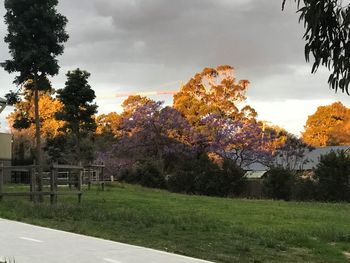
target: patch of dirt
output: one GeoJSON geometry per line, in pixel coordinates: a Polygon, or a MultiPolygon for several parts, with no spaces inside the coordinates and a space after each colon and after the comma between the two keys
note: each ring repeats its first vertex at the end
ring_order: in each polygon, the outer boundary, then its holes
{"type": "Polygon", "coordinates": [[[344,251],[343,252],[343,253],[347,258],[348,259],[350,260],[350,252],[344,251]]]}

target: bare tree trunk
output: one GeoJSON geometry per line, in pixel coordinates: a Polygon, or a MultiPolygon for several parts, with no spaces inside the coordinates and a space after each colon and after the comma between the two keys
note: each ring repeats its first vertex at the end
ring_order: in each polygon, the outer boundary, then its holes
{"type": "MultiPolygon", "coordinates": [[[[39,100],[39,94],[37,80],[37,76],[35,76],[34,83],[34,100],[35,120],[35,127],[36,147],[36,163],[38,167],[37,170],[38,174],[37,179],[37,183],[38,189],[37,187],[38,192],[42,192],[43,190],[42,170],[42,166],[41,145],[41,136],[40,131],[39,100]]],[[[43,197],[41,194],[39,197],[39,201],[41,202],[43,201],[43,197]]]]}

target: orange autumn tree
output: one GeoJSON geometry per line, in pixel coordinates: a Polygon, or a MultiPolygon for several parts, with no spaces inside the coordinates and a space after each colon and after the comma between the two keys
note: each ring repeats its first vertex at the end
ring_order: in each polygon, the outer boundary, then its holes
{"type": "Polygon", "coordinates": [[[302,133],[302,137],[305,142],[315,147],[320,147],[336,145],[346,145],[350,144],[350,137],[346,135],[349,134],[349,129],[350,109],[346,107],[340,102],[336,102],[330,105],[321,106],[317,108],[316,112],[308,117],[305,127],[305,131],[302,133]]]}
{"type": "MultiPolygon", "coordinates": [[[[27,91],[25,95],[23,100],[15,104],[15,111],[8,115],[7,120],[15,137],[24,136],[24,135],[30,139],[34,142],[35,135],[34,114],[33,99],[34,101],[33,95],[31,91],[27,91]]],[[[44,140],[48,138],[53,138],[59,136],[59,129],[63,127],[64,121],[57,121],[54,114],[62,108],[62,104],[58,100],[54,98],[47,92],[41,92],[40,96],[39,107],[39,113],[41,117],[41,135],[44,140]]]]}
{"type": "Polygon", "coordinates": [[[131,95],[125,100],[124,100],[122,104],[123,112],[121,116],[124,118],[126,118],[130,116],[134,113],[136,109],[152,101],[152,100],[146,97],[138,95],[131,95]]]}
{"type": "Polygon", "coordinates": [[[107,114],[102,114],[98,116],[97,115],[96,121],[97,125],[96,134],[100,135],[104,133],[112,134],[114,136],[118,136],[120,133],[120,126],[122,118],[121,117],[118,113],[115,112],[111,112],[107,114]]]}
{"type": "Polygon", "coordinates": [[[249,84],[249,80],[241,80],[237,82],[234,73],[234,68],[228,65],[223,65],[216,68],[205,68],[202,72],[198,73],[185,84],[178,93],[174,95],[173,107],[184,115],[193,126],[198,126],[200,120],[205,116],[209,114],[217,114],[235,119],[255,119],[256,115],[256,111],[251,107],[245,103],[246,98],[245,94],[249,84]]]}

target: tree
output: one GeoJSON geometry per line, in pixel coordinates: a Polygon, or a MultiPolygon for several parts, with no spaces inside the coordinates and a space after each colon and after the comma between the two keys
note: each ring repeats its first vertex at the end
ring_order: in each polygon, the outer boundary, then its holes
{"type": "Polygon", "coordinates": [[[330,105],[318,107],[315,113],[309,116],[306,123],[304,133],[302,133],[303,140],[307,143],[311,145],[316,147],[334,145],[345,145],[350,143],[350,139],[347,137],[340,134],[342,130],[346,135],[347,131],[345,128],[346,121],[350,116],[350,110],[346,107],[340,102],[336,102],[330,105]]]}
{"type": "Polygon", "coordinates": [[[234,75],[234,70],[231,66],[226,65],[222,66],[218,66],[216,69],[210,68],[205,68],[202,72],[198,73],[185,84],[178,93],[174,95],[174,100],[173,107],[185,116],[193,126],[198,126],[201,119],[208,114],[216,114],[241,119],[245,118],[252,119],[256,118],[256,113],[254,109],[247,105],[244,105],[245,98],[245,93],[248,87],[249,81],[245,80],[241,80],[237,84],[234,75]]]}
{"type": "Polygon", "coordinates": [[[272,155],[270,147],[271,136],[265,136],[261,127],[257,122],[250,121],[234,120],[229,117],[223,117],[219,115],[212,114],[202,119],[203,127],[202,132],[208,144],[207,152],[214,152],[224,160],[233,160],[238,167],[245,167],[256,162],[265,163],[269,161],[272,155]]]}
{"type": "Polygon", "coordinates": [[[111,112],[107,114],[102,114],[98,116],[97,116],[96,120],[97,126],[96,133],[99,134],[110,134],[114,136],[118,136],[120,133],[120,126],[122,118],[121,117],[118,113],[114,112],[111,112]]]}
{"type": "Polygon", "coordinates": [[[273,156],[273,161],[271,165],[280,167],[287,170],[295,173],[300,170],[302,170],[303,165],[309,161],[305,159],[305,155],[310,152],[313,148],[302,140],[294,135],[284,131],[282,131],[276,135],[276,138],[279,138],[279,143],[274,151],[273,156]]]}
{"type": "Polygon", "coordinates": [[[350,201],[350,180],[349,176],[350,172],[350,157],[348,153],[344,151],[340,151],[336,152],[333,151],[328,154],[321,156],[320,161],[316,169],[315,173],[315,177],[318,182],[319,194],[321,199],[327,201],[350,201]]]}
{"type": "MultiPolygon", "coordinates": [[[[306,61],[310,61],[310,52],[314,59],[312,73],[315,73],[320,65],[327,67],[331,72],[328,81],[330,87],[336,91],[339,89],[349,95],[350,71],[350,63],[347,61],[350,53],[350,5],[344,5],[342,0],[293,0],[297,3],[299,16],[299,22],[304,21],[305,33],[303,37],[306,41],[305,50],[305,55],[306,61]]],[[[282,1],[282,11],[284,8],[286,0],[282,1]]]]}
{"type": "Polygon", "coordinates": [[[38,187],[38,191],[42,191],[41,145],[39,109],[39,90],[48,90],[52,87],[46,77],[58,74],[59,67],[56,57],[62,54],[64,49],[63,43],[69,39],[65,29],[67,18],[57,12],[56,7],[59,1],[55,0],[36,1],[38,0],[4,0],[6,12],[5,17],[5,22],[8,28],[8,33],[5,38],[5,42],[8,43],[9,49],[12,59],[1,63],[1,66],[10,73],[18,72],[14,82],[28,90],[32,90],[34,94],[34,104],[36,135],[36,159],[39,166],[38,187]]]}
{"type": "MultiPolygon", "coordinates": [[[[6,117],[10,127],[12,127],[11,131],[17,138],[17,135],[21,134],[23,130],[27,130],[26,132],[30,137],[32,142],[36,141],[35,140],[35,119],[33,91],[25,91],[23,98],[17,103],[13,106],[15,107],[14,112],[11,113],[6,117]]],[[[62,105],[60,101],[52,97],[50,93],[43,91],[39,92],[41,98],[39,102],[39,113],[41,121],[41,135],[43,140],[46,141],[47,138],[53,138],[59,136],[59,129],[63,127],[64,122],[55,119],[55,113],[62,109],[62,105]]]]}
{"type": "Polygon", "coordinates": [[[63,105],[62,111],[57,112],[56,119],[66,121],[62,129],[73,136],[76,141],[75,147],[76,161],[78,161],[81,156],[81,142],[83,138],[87,136],[90,132],[94,132],[96,129],[96,123],[94,117],[97,111],[97,105],[92,103],[95,98],[95,92],[88,83],[88,79],[90,75],[88,72],[78,69],[70,71],[66,74],[67,80],[65,84],[65,88],[57,91],[58,98],[63,105]]]}
{"type": "Polygon", "coordinates": [[[122,103],[123,111],[122,117],[126,118],[133,114],[136,109],[152,101],[151,99],[138,95],[131,95],[122,103]]]}
{"type": "Polygon", "coordinates": [[[176,110],[170,107],[162,107],[163,102],[156,102],[151,100],[134,109],[134,112],[128,117],[123,119],[122,128],[124,133],[119,143],[120,147],[120,150],[132,156],[151,157],[155,158],[161,162],[164,160],[164,155],[182,150],[185,144],[189,145],[190,127],[186,119],[176,110]]]}

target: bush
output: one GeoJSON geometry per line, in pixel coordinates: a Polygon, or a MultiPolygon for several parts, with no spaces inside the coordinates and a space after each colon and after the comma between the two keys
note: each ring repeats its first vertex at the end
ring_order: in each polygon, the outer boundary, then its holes
{"type": "Polygon", "coordinates": [[[335,152],[333,151],[328,154],[321,156],[320,161],[316,169],[315,173],[315,177],[318,182],[318,192],[320,200],[329,201],[350,201],[350,186],[349,182],[350,172],[350,157],[345,151],[341,151],[335,152]]]}
{"type": "Polygon", "coordinates": [[[277,167],[270,169],[267,174],[267,176],[264,180],[263,185],[263,190],[265,195],[270,198],[277,199],[290,200],[292,196],[292,191],[295,179],[295,177],[293,173],[289,170],[285,169],[282,167],[277,167]]]}
{"type": "Polygon", "coordinates": [[[317,184],[312,178],[298,178],[295,183],[293,190],[293,198],[294,200],[303,201],[313,201],[318,199],[317,184]]]}
{"type": "Polygon", "coordinates": [[[244,177],[245,171],[239,167],[231,160],[225,160],[223,164],[222,171],[223,169],[222,184],[222,188],[227,195],[232,196],[237,196],[241,194],[243,190],[244,182],[245,184],[245,179],[244,177]]]}
{"type": "Polygon", "coordinates": [[[137,184],[139,184],[145,187],[158,188],[165,188],[166,184],[165,183],[165,179],[158,167],[154,162],[148,161],[144,161],[146,162],[140,162],[136,164],[130,169],[126,169],[122,171],[121,175],[120,180],[124,181],[128,183],[137,184]]]}
{"type": "Polygon", "coordinates": [[[196,176],[195,171],[191,170],[184,170],[180,169],[182,170],[177,170],[175,171],[167,177],[167,188],[171,191],[181,193],[191,194],[195,194],[195,180],[196,176]]]}
{"type": "Polygon", "coordinates": [[[198,158],[185,161],[181,166],[176,167],[168,177],[167,183],[168,189],[172,191],[205,195],[226,197],[227,196],[238,195],[242,189],[242,185],[244,172],[231,161],[225,161],[222,167],[220,167],[212,162],[206,155],[203,155],[198,158]]]}

